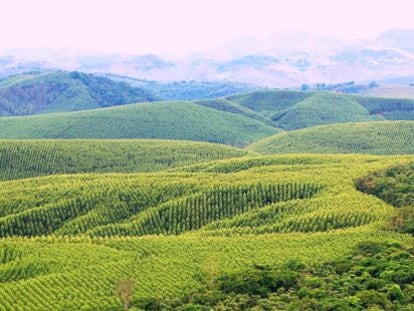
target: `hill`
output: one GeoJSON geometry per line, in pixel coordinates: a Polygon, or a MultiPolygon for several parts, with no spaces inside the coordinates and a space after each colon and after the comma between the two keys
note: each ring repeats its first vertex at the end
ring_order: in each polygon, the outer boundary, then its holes
{"type": "Polygon", "coordinates": [[[264,137],[278,132],[279,130],[256,120],[232,113],[219,111],[201,106],[190,102],[169,102],[165,103],[157,103],[137,104],[78,112],[39,115],[35,116],[0,118],[0,138],[92,138],[149,138],[204,141],[221,143],[231,145],[242,146],[264,137]]]}
{"type": "Polygon", "coordinates": [[[281,111],[290,107],[315,94],[311,92],[288,91],[280,90],[267,90],[265,91],[257,91],[241,95],[233,96],[227,98],[228,100],[239,104],[263,115],[263,116],[270,117],[277,112],[281,111]]]}
{"type": "Polygon", "coordinates": [[[412,120],[414,117],[414,100],[407,99],[391,98],[368,97],[328,92],[309,92],[274,90],[258,91],[246,94],[228,97],[227,100],[251,110],[272,122],[273,126],[282,128],[286,130],[292,130],[314,126],[318,125],[351,122],[383,120],[412,120]]]}
{"type": "MultiPolygon", "coordinates": [[[[326,124],[382,120],[414,120],[414,100],[406,99],[370,97],[327,92],[311,92],[280,90],[262,90],[253,92],[213,99],[195,100],[188,104],[189,109],[187,119],[193,120],[187,124],[188,129],[193,126],[192,121],[197,122],[200,115],[195,112],[194,104],[219,111],[222,119],[228,118],[230,112],[232,120],[239,115],[243,117],[243,121],[288,130],[293,130],[326,124]]],[[[74,72],[51,72],[47,73],[36,73],[16,76],[0,81],[0,92],[6,92],[0,102],[0,114],[7,115],[32,114],[42,114],[48,112],[63,112],[121,105],[132,101],[153,100],[160,84],[165,86],[163,98],[193,98],[184,94],[190,89],[202,97],[209,97],[218,86],[214,83],[205,88],[201,85],[193,90],[191,81],[187,83],[160,83],[144,81],[141,88],[134,88],[124,83],[118,83],[102,77],[74,72]]],[[[135,133],[137,129],[127,129],[121,134],[107,132],[113,127],[110,123],[101,135],[79,136],[73,133],[67,134],[55,133],[57,124],[55,121],[50,134],[39,133],[35,130],[33,136],[22,134],[19,126],[14,130],[9,128],[0,138],[54,138],[77,137],[108,138],[177,138],[173,135],[165,136],[159,134],[154,136],[135,133]]],[[[167,107],[157,103],[153,109],[167,117],[170,111],[166,111],[167,107]]],[[[225,141],[199,136],[195,139],[217,142],[225,141]]],[[[189,134],[178,136],[178,139],[193,139],[189,134]]],[[[241,146],[243,143],[230,142],[241,146]]],[[[33,124],[34,119],[30,119],[29,123],[33,124]]],[[[227,94],[226,90],[219,94],[227,94]]],[[[146,106],[142,111],[150,109],[146,106]]],[[[66,127],[64,123],[58,126],[66,127]]],[[[14,124],[18,121],[9,121],[14,124]]],[[[139,117],[136,121],[142,121],[139,117]]],[[[78,124],[73,126],[79,128],[78,124]]],[[[51,118],[56,120],[56,116],[51,118]]]]}
{"type": "Polygon", "coordinates": [[[146,90],[148,92],[154,95],[161,100],[191,100],[208,99],[231,96],[237,94],[245,93],[260,89],[260,87],[250,84],[246,84],[227,81],[196,81],[192,80],[170,81],[157,81],[143,80],[130,77],[108,74],[99,74],[99,76],[103,76],[115,81],[125,82],[134,87],[146,90]]]}
{"type": "MultiPolygon", "coordinates": [[[[0,236],[0,310],[121,310],[122,302],[116,292],[128,279],[135,283],[129,300],[131,307],[146,309],[164,309],[178,300],[193,295],[196,290],[209,295],[215,285],[240,275],[246,291],[261,274],[243,274],[247,266],[265,272],[269,269],[284,272],[268,278],[263,290],[271,280],[272,299],[306,310],[308,303],[332,305],[333,297],[318,285],[325,286],[324,281],[335,280],[335,284],[350,284],[350,288],[340,286],[343,302],[334,301],[339,306],[351,304],[364,308],[368,306],[397,305],[411,306],[412,289],[409,285],[412,266],[410,254],[402,249],[412,245],[412,238],[395,232],[383,231],[382,226],[396,209],[375,197],[358,191],[355,187],[355,180],[371,171],[409,163],[413,157],[384,157],[360,155],[285,155],[250,158],[229,159],[203,164],[206,172],[161,172],[148,174],[93,174],[39,177],[32,179],[0,182],[0,236]],[[372,267],[379,267],[376,274],[368,273],[372,267]],[[381,292],[369,290],[376,283],[381,292]],[[393,250],[392,254],[382,252],[383,248],[393,250]],[[305,267],[309,267],[309,273],[301,273],[305,267]],[[302,298],[294,301],[295,293],[302,298]],[[300,292],[296,284],[303,284],[300,292]],[[304,279],[296,280],[300,274],[304,279]]],[[[224,297],[238,297],[226,306],[238,305],[249,297],[250,292],[245,292],[243,298],[232,295],[234,289],[230,286],[224,297]]],[[[196,302],[196,306],[214,300],[214,295],[196,302]]],[[[256,300],[271,297],[256,295],[256,300]]],[[[336,286],[329,286],[329,291],[335,290],[336,286]]]]}
{"type": "Polygon", "coordinates": [[[382,121],[380,122],[350,123],[321,126],[289,132],[284,133],[269,137],[255,143],[249,146],[248,150],[259,152],[264,154],[279,153],[346,153],[389,154],[414,154],[414,122],[410,121],[382,121]]]}
{"type": "Polygon", "coordinates": [[[157,98],[146,90],[139,88],[134,88],[125,83],[115,82],[106,78],[78,72],[53,71],[51,72],[34,72],[13,76],[0,80],[0,116],[7,116],[26,115],[42,113],[72,111],[111,106],[132,103],[153,101],[157,98]]]}
{"type": "Polygon", "coordinates": [[[358,121],[368,121],[372,119],[367,110],[356,102],[344,96],[328,93],[320,93],[312,96],[275,114],[271,118],[277,125],[285,129],[290,130],[311,127],[317,125],[358,121]]]}
{"type": "Polygon", "coordinates": [[[56,174],[67,174],[97,172],[149,172],[189,165],[202,162],[246,155],[248,152],[227,146],[197,142],[150,140],[33,140],[19,141],[8,140],[0,142],[0,180],[6,180],[56,174]]]}

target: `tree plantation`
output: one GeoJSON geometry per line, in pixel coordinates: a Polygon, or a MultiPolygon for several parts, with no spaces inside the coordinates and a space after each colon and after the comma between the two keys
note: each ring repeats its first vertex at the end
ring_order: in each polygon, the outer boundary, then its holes
{"type": "MultiPolygon", "coordinates": [[[[25,101],[36,115],[0,117],[0,297],[0,311],[101,310],[316,310],[327,311],[358,310],[412,310],[414,306],[413,274],[414,220],[413,198],[414,126],[412,115],[414,101],[407,99],[387,99],[318,91],[266,90],[234,95],[242,85],[230,89],[213,82],[208,85],[208,92],[224,92],[225,97],[210,99],[208,95],[189,101],[109,104],[98,99],[108,93],[116,99],[148,95],[145,91],[93,75],[58,73],[34,73],[0,80],[0,90],[9,94],[9,114],[33,114],[29,111],[17,110],[10,88],[19,88],[18,98],[23,98],[34,89],[43,88],[47,102],[25,101]],[[76,97],[69,101],[73,88],[83,88],[81,96],[95,98],[90,107],[76,97]],[[64,88],[66,92],[55,94],[56,88],[64,88]],[[62,84],[52,81],[59,76],[62,84]]],[[[159,95],[173,87],[188,93],[191,84],[203,89],[205,84],[194,81],[177,85],[167,82],[159,86],[159,95]]],[[[149,86],[151,82],[134,80],[138,85],[149,86]]]]}
{"type": "MultiPolygon", "coordinates": [[[[161,171],[142,173],[95,173],[68,175],[57,175],[40,167],[40,177],[2,181],[0,191],[0,310],[241,310],[362,310],[370,308],[389,310],[409,310],[413,303],[410,274],[412,237],[390,227],[389,222],[399,210],[374,196],[359,191],[358,180],[370,174],[413,163],[412,156],[326,155],[310,155],[302,154],[263,156],[238,154],[238,158],[219,159],[236,150],[216,148],[218,158],[211,162],[211,149],[203,150],[204,163],[198,163],[200,158],[190,158],[193,164],[161,171]]],[[[20,148],[34,148],[23,141],[20,148]]],[[[64,143],[56,142],[56,148],[66,148],[64,143]]]]}

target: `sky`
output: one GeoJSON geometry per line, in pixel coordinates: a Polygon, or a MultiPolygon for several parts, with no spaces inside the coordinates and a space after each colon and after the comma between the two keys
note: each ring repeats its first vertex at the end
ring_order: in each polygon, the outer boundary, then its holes
{"type": "Polygon", "coordinates": [[[23,47],[28,48],[44,47],[81,49],[102,52],[118,52],[130,54],[157,53],[166,53],[178,55],[207,50],[231,39],[241,36],[249,36],[265,38],[276,32],[286,29],[304,31],[320,36],[351,39],[351,38],[374,37],[387,29],[400,28],[414,28],[414,19],[412,15],[414,4],[413,0],[254,0],[35,0],[0,0],[0,50],[23,47]]]}

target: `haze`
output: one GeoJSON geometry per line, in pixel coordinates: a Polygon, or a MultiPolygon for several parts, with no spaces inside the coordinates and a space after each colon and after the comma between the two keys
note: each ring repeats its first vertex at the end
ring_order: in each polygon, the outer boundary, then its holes
{"type": "Polygon", "coordinates": [[[42,47],[83,49],[102,52],[118,52],[134,54],[151,53],[166,53],[180,55],[211,48],[233,38],[244,35],[263,38],[284,29],[294,29],[322,36],[341,38],[375,37],[383,31],[393,28],[414,28],[414,20],[412,16],[412,1],[406,0],[382,1],[330,1],[316,0],[312,1],[230,0],[224,1],[212,0],[208,1],[180,0],[171,1],[151,0],[136,1],[132,0],[96,0],[82,1],[78,0],[64,1],[43,0],[33,1],[14,0],[2,1],[0,25],[0,50],[20,47],[29,48],[42,47]]]}

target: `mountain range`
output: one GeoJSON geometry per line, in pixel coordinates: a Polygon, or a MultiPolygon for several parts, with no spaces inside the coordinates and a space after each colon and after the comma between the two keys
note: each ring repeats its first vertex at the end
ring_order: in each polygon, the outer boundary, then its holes
{"type": "Polygon", "coordinates": [[[297,87],[302,84],[333,83],[348,81],[394,81],[398,79],[411,82],[414,78],[414,30],[396,30],[386,31],[376,38],[369,39],[347,40],[317,37],[303,32],[291,31],[280,32],[264,39],[248,37],[240,37],[200,53],[177,57],[151,54],[143,55],[130,55],[106,54],[68,49],[57,50],[48,48],[7,50],[0,53],[0,77],[35,70],[63,70],[116,75],[148,80],[169,81],[193,80],[200,81],[230,81],[253,84],[263,87],[297,87]]]}

